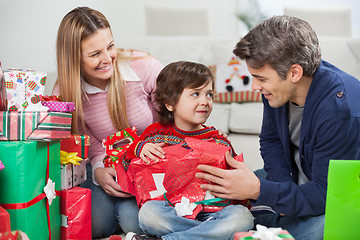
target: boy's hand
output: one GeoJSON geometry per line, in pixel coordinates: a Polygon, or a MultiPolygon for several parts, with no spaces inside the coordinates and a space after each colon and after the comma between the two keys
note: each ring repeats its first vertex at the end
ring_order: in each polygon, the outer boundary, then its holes
{"type": "Polygon", "coordinates": [[[218,129],[218,133],[219,135],[225,137],[223,138],[228,138],[228,136],[225,132],[220,129],[218,129]]]}
{"type": "Polygon", "coordinates": [[[151,160],[155,162],[159,162],[159,158],[164,158],[165,156],[165,151],[161,148],[166,145],[164,144],[166,143],[146,143],[143,147],[140,154],[140,158],[142,159],[144,163],[149,164],[151,160]]]}

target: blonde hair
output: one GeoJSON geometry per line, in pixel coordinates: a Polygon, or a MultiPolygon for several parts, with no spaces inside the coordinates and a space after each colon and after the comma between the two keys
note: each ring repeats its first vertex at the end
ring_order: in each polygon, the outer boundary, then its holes
{"type": "MultiPolygon", "coordinates": [[[[56,54],[57,54],[57,64],[58,76],[56,84],[59,86],[59,91],[62,101],[71,102],[75,102],[76,109],[73,113],[72,126],[72,132],[77,134],[79,119],[84,128],[83,107],[83,101],[88,101],[86,94],[82,89],[81,82],[81,43],[100,29],[108,28],[111,32],[110,24],[102,13],[93,9],[86,7],[78,7],[69,12],[62,20],[58,30],[56,54]]],[[[108,103],[108,108],[111,119],[115,127],[120,130],[129,126],[128,122],[126,104],[126,85],[118,67],[118,61],[122,59],[130,58],[131,54],[127,51],[119,49],[117,55],[114,65],[114,71],[109,81],[107,97],[108,103]]]]}

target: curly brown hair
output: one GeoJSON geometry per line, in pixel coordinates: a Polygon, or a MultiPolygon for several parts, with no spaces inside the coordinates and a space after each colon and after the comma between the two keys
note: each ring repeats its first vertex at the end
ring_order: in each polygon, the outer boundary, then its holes
{"type": "Polygon", "coordinates": [[[209,68],[202,64],[193,62],[185,61],[179,61],[168,64],[159,74],[156,81],[155,99],[158,105],[158,111],[160,118],[160,122],[163,124],[172,124],[174,121],[173,114],[167,109],[165,104],[175,106],[179,99],[185,88],[198,88],[210,82],[212,83],[212,87],[214,88],[214,78],[209,68]]]}

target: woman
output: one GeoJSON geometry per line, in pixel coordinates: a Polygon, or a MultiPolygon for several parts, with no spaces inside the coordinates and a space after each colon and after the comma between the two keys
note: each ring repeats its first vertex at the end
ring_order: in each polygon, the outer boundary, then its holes
{"type": "Polygon", "coordinates": [[[154,106],[153,96],[156,78],[163,66],[158,60],[146,53],[134,50],[127,51],[116,48],[109,23],[103,14],[87,7],[78,7],[69,12],[63,19],[59,26],[57,40],[57,58],[58,78],[52,94],[61,95],[62,101],[75,102],[76,110],[73,114],[72,132],[90,135],[90,141],[89,158],[91,163],[88,167],[88,180],[80,186],[90,188],[92,192],[92,226],[93,238],[107,237],[116,232],[119,227],[126,233],[130,231],[141,233],[138,223],[138,209],[135,198],[128,194],[122,192],[120,186],[115,182],[116,172],[113,168],[104,168],[102,161],[105,155],[101,140],[114,133],[130,126],[136,126],[139,134],[150,124],[157,120],[157,115],[154,106]]]}

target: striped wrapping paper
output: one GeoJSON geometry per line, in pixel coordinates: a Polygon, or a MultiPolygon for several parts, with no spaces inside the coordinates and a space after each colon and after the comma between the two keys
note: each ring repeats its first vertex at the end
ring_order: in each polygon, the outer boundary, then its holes
{"type": "Polygon", "coordinates": [[[218,92],[220,93],[215,92],[214,97],[214,102],[219,103],[228,103],[235,102],[239,103],[246,102],[262,102],[261,93],[257,91],[238,91],[236,92],[218,92]]]}
{"type": "Polygon", "coordinates": [[[70,137],[71,129],[71,113],[53,112],[22,112],[4,111],[0,111],[0,140],[6,141],[9,140],[28,140],[47,141],[51,141],[57,139],[62,139],[70,137]]]}

